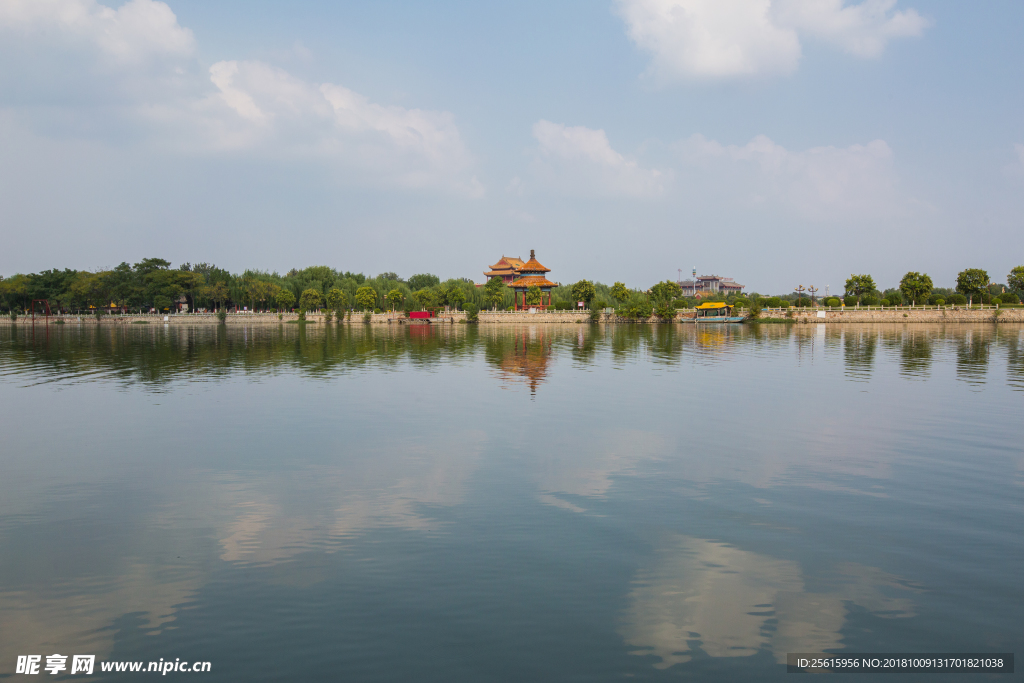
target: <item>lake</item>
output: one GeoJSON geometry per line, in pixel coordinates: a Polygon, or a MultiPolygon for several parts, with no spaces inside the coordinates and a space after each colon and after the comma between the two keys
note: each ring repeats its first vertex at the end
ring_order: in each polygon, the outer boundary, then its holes
{"type": "MultiPolygon", "coordinates": [[[[13,673],[19,655],[95,654],[94,680],[125,680],[126,674],[100,672],[100,661],[209,661],[209,673],[168,673],[169,679],[226,680],[465,681],[784,680],[786,652],[1022,652],[1024,640],[1024,327],[1017,325],[675,325],[219,326],[104,325],[0,328],[0,388],[4,444],[0,458],[0,677],[13,673]]],[[[884,680],[920,680],[907,673],[884,680]]]]}

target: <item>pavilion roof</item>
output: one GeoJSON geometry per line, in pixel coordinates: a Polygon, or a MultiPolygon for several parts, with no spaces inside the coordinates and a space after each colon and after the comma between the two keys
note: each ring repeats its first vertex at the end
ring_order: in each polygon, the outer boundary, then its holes
{"type": "Polygon", "coordinates": [[[541,287],[555,287],[559,286],[558,283],[554,283],[542,276],[525,276],[517,279],[507,286],[518,289],[525,289],[535,285],[541,287]]]}
{"type": "Polygon", "coordinates": [[[538,262],[534,256],[530,260],[519,268],[520,272],[525,273],[543,273],[550,272],[550,270],[538,262]]]}
{"type": "Polygon", "coordinates": [[[519,258],[503,256],[496,264],[490,266],[491,270],[506,269],[520,269],[525,263],[519,258]]]}

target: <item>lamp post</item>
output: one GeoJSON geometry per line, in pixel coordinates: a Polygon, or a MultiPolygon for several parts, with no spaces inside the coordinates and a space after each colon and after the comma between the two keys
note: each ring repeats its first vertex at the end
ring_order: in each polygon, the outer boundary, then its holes
{"type": "Polygon", "coordinates": [[[813,286],[808,286],[807,290],[810,294],[811,295],[812,303],[816,303],[816,293],[818,290],[818,288],[816,288],[812,285],[813,286]]]}
{"type": "Polygon", "coordinates": [[[806,290],[805,289],[802,285],[798,285],[795,289],[795,290],[798,294],[798,301],[803,298],[802,297],[802,293],[806,290]]]}

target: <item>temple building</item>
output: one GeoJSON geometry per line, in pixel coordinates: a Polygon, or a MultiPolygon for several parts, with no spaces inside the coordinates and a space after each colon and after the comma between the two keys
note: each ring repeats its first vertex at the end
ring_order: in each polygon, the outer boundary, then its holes
{"type": "Polygon", "coordinates": [[[498,277],[502,278],[506,285],[511,284],[515,278],[519,275],[520,269],[525,263],[519,258],[507,257],[503,255],[497,263],[491,266],[489,271],[483,272],[488,280],[498,277]]]}
{"type": "Polygon", "coordinates": [[[551,289],[559,285],[547,279],[545,274],[551,271],[536,260],[535,251],[531,249],[530,260],[518,268],[517,276],[508,286],[515,290],[515,310],[522,310],[533,308],[543,310],[551,305],[551,289]],[[527,290],[533,286],[539,287],[541,292],[541,301],[537,304],[526,304],[527,290]]]}
{"type": "Polygon", "coordinates": [[[732,278],[726,278],[715,275],[706,275],[678,282],[684,296],[699,296],[722,293],[720,294],[742,293],[744,286],[735,282],[732,278]]]}

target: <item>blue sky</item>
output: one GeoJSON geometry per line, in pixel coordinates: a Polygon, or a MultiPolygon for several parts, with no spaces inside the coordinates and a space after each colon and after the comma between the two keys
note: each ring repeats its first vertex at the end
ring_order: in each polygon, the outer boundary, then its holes
{"type": "Polygon", "coordinates": [[[893,286],[907,269],[929,272],[938,285],[950,285],[961,268],[982,267],[997,281],[1024,259],[1024,44],[1024,4],[870,0],[614,0],[608,2],[514,3],[445,2],[305,3],[174,0],[0,0],[0,274],[60,267],[95,269],[148,257],[277,270],[324,263],[344,270],[474,277],[503,253],[525,257],[532,247],[562,283],[587,278],[642,287],[691,269],[733,277],[757,292],[784,292],[799,284],[838,289],[850,273],[871,272],[881,286],[893,286]]]}

